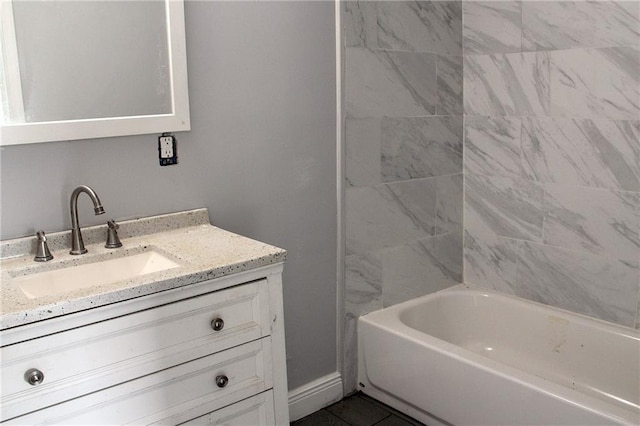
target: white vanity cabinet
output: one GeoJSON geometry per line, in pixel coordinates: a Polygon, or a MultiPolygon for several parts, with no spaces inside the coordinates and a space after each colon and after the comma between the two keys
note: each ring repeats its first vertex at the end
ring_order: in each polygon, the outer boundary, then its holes
{"type": "Polygon", "coordinates": [[[1,419],[8,424],[177,424],[288,425],[288,413],[282,299],[282,262],[226,276],[12,328],[0,331],[1,395],[1,419]]]}

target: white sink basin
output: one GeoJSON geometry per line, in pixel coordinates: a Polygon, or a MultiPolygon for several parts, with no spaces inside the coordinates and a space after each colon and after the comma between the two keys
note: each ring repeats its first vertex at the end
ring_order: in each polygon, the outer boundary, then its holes
{"type": "Polygon", "coordinates": [[[124,257],[74,266],[18,277],[13,280],[28,298],[35,298],[100,285],[108,284],[178,267],[181,265],[154,251],[150,251],[124,257]]]}

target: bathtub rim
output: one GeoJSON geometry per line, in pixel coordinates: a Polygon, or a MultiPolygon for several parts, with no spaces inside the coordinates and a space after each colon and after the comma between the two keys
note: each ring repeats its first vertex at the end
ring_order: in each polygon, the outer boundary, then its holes
{"type": "MultiPolygon", "coordinates": [[[[448,294],[458,294],[502,298],[520,304],[526,304],[538,311],[552,312],[560,318],[570,317],[572,321],[600,326],[613,333],[620,334],[640,340],[640,331],[632,328],[551,306],[492,290],[468,285],[464,283],[363,315],[358,320],[358,383],[364,383],[387,396],[418,410],[423,410],[369,382],[366,370],[366,358],[363,352],[361,322],[384,331],[409,340],[413,343],[453,358],[458,361],[483,370],[531,389],[593,413],[616,423],[636,425],[640,423],[640,411],[634,407],[625,408],[555,382],[551,380],[486,357],[467,349],[413,328],[403,322],[400,318],[401,312],[421,304],[426,300],[436,299],[448,294]]],[[[427,411],[423,412],[430,417],[434,415],[427,411]]]]}
{"type": "Polygon", "coordinates": [[[527,305],[527,308],[533,308],[537,311],[552,311],[556,313],[554,316],[563,317],[569,316],[573,322],[585,324],[591,324],[595,323],[613,333],[627,335],[640,341],[640,329],[638,329],[609,321],[538,302],[523,298],[515,295],[504,293],[499,291],[471,285],[465,283],[461,283],[429,294],[412,299],[375,311],[359,316],[363,318],[375,319],[379,316],[385,316],[394,314],[399,311],[404,311],[420,304],[427,300],[439,298],[451,293],[456,294],[480,296],[508,300],[519,305],[527,305]]]}

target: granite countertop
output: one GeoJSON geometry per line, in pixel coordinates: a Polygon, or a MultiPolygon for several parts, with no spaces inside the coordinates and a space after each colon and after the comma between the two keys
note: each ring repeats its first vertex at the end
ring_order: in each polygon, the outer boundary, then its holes
{"type": "Polygon", "coordinates": [[[106,225],[83,228],[82,233],[88,253],[78,256],[69,255],[70,231],[47,234],[48,246],[54,257],[50,262],[34,262],[36,238],[30,237],[0,242],[1,297],[0,302],[0,329],[5,329],[117,302],[273,264],[283,262],[286,257],[286,251],[218,228],[210,224],[206,208],[120,222],[119,235],[124,247],[113,249],[105,249],[106,225]],[[15,280],[21,276],[74,265],[112,259],[123,256],[150,251],[154,251],[180,264],[178,267],[108,284],[29,299],[17,286],[15,280]]]}

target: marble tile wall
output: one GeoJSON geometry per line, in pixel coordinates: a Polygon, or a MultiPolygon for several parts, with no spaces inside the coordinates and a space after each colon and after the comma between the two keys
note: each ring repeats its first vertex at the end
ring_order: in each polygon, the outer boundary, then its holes
{"type": "Polygon", "coordinates": [[[343,1],[345,47],[346,255],[345,288],[345,393],[356,389],[356,319],[362,314],[449,286],[461,281],[498,290],[640,329],[640,1],[500,1],[343,1]]]}
{"type": "Polygon", "coordinates": [[[345,124],[346,180],[345,208],[346,260],[345,283],[345,393],[356,390],[356,320],[362,314],[442,289],[462,281],[463,147],[463,110],[462,3],[458,1],[347,1],[342,3],[345,44],[345,124]]]}
{"type": "Polygon", "coordinates": [[[491,288],[624,325],[640,328],[639,300],[640,292],[640,1],[467,1],[463,2],[464,111],[465,117],[464,162],[465,181],[464,282],[491,288]]]}

